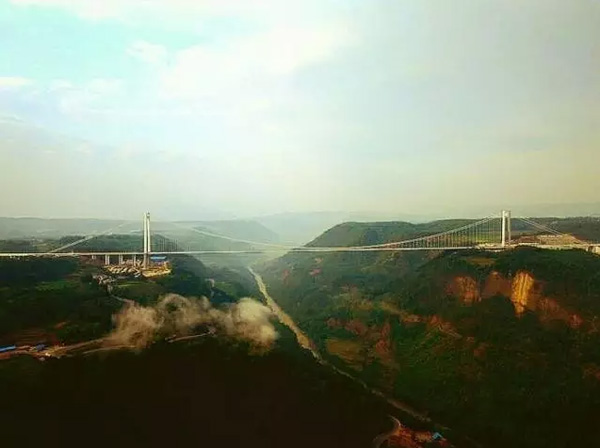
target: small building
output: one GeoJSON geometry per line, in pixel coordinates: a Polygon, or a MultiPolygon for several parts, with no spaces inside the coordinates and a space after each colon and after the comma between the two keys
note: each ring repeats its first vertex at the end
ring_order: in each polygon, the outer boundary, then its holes
{"type": "Polygon", "coordinates": [[[155,265],[163,266],[164,265],[167,263],[167,256],[161,255],[153,255],[151,256],[150,257],[150,262],[155,265]]]}

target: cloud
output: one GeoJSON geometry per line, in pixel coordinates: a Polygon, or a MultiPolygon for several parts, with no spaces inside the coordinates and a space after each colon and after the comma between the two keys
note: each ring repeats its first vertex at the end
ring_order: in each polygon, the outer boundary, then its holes
{"type": "Polygon", "coordinates": [[[207,45],[195,45],[177,52],[173,61],[162,73],[161,78],[164,92],[173,97],[236,96],[238,101],[251,92],[259,92],[264,89],[272,91],[274,80],[290,76],[303,69],[326,61],[353,41],[348,29],[341,24],[329,24],[321,27],[279,27],[263,32],[229,41],[226,45],[215,46],[207,45]]]}
{"type": "Polygon", "coordinates": [[[119,96],[122,91],[124,86],[122,80],[110,78],[94,78],[82,84],[78,84],[65,80],[53,80],[46,88],[45,94],[51,95],[57,105],[59,111],[68,115],[80,115],[92,111],[96,108],[107,104],[110,105],[114,98],[119,96]]]}
{"type": "MultiPolygon", "coordinates": [[[[130,144],[148,152],[108,168],[89,189],[119,183],[125,174],[152,185],[130,193],[135,199],[113,201],[102,209],[97,205],[89,212],[115,215],[115,206],[127,214],[127,203],[151,200],[157,209],[162,203],[194,215],[201,204],[236,214],[253,215],[287,210],[368,209],[419,211],[426,206],[436,211],[440,203],[486,202],[490,196],[508,199],[533,198],[525,184],[530,178],[550,192],[558,183],[546,175],[562,157],[561,181],[577,187],[569,193],[574,198],[588,197],[598,190],[598,179],[591,176],[597,157],[600,92],[598,85],[598,10],[588,2],[533,0],[516,7],[508,0],[494,2],[415,0],[403,2],[384,1],[272,0],[11,0],[16,4],[31,6],[29,18],[44,21],[35,8],[57,8],[86,19],[115,21],[108,26],[76,25],[108,51],[86,51],[88,47],[72,48],[73,60],[65,60],[55,76],[45,65],[32,88],[1,91],[3,108],[52,129],[117,147],[130,144]],[[176,163],[165,164],[151,148],[163,148],[183,154],[176,163]],[[538,152],[539,168],[523,163],[513,168],[520,152],[538,152]],[[472,178],[484,183],[487,175],[504,179],[490,184],[489,190],[472,188],[472,178]],[[91,73],[98,77],[123,77],[123,82],[79,81],[91,73]],[[45,75],[67,78],[44,87],[38,79],[45,75]],[[198,197],[182,199],[183,191],[198,191],[198,197]],[[573,151],[588,154],[574,162],[573,151]],[[44,92],[34,99],[30,93],[44,88],[44,92]],[[545,156],[554,147],[559,155],[545,156]],[[519,186],[518,194],[505,186],[519,186]]],[[[70,210],[63,195],[77,193],[67,188],[51,202],[32,196],[30,210],[70,210]]],[[[34,64],[15,73],[33,73],[43,47],[27,45],[22,58],[8,60],[7,64],[34,64]]],[[[62,41],[73,42],[75,27],[67,26],[55,28],[62,41]]],[[[13,173],[30,172],[33,186],[38,175],[28,163],[13,173]]],[[[82,21],[60,15],[68,23],[82,21]]]]}
{"type": "Polygon", "coordinates": [[[166,47],[140,40],[133,43],[127,50],[127,54],[139,60],[149,64],[157,64],[163,61],[167,53],[166,47]]]}
{"type": "Polygon", "coordinates": [[[140,349],[152,343],[157,337],[178,336],[185,336],[191,334],[198,325],[211,328],[217,333],[235,339],[247,341],[260,348],[269,348],[279,336],[270,321],[272,313],[270,309],[264,305],[250,298],[245,298],[225,309],[217,309],[205,298],[198,299],[185,297],[174,294],[168,294],[160,299],[156,305],[147,307],[134,303],[128,304],[117,314],[113,318],[115,325],[115,329],[106,339],[106,345],[130,346],[140,349]]]}
{"type": "Polygon", "coordinates": [[[72,0],[10,0],[11,3],[22,6],[37,6],[57,8],[69,11],[83,18],[92,19],[101,19],[118,17],[121,10],[118,5],[119,1],[107,0],[100,1],[72,0]]]}
{"type": "Polygon", "coordinates": [[[75,86],[72,82],[62,79],[58,79],[50,82],[48,88],[51,91],[58,91],[71,89],[76,87],[75,86]]]}
{"type": "Polygon", "coordinates": [[[323,3],[315,0],[308,0],[285,2],[278,0],[145,0],[36,0],[10,0],[14,5],[29,6],[35,6],[62,9],[87,20],[114,20],[133,21],[150,17],[165,19],[174,16],[188,16],[192,18],[221,17],[241,14],[256,19],[264,20],[279,19],[283,16],[292,16],[296,15],[310,5],[317,5],[323,3]]]}
{"type": "Polygon", "coordinates": [[[0,77],[0,90],[17,89],[27,86],[32,84],[32,80],[22,77],[0,77]]]}

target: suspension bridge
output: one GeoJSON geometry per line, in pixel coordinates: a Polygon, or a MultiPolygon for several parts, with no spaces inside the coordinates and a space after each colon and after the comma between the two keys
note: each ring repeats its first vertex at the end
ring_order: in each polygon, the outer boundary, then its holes
{"type": "Polygon", "coordinates": [[[161,222],[162,229],[153,232],[149,213],[143,214],[143,223],[141,235],[143,243],[141,250],[76,250],[77,247],[102,236],[124,234],[122,228],[129,223],[125,222],[105,231],[86,236],[48,251],[16,253],[0,253],[0,257],[79,257],[104,258],[104,263],[109,265],[116,256],[120,265],[126,261],[146,267],[150,264],[152,257],[174,255],[231,254],[285,253],[290,252],[302,253],[408,251],[442,250],[468,250],[472,249],[505,250],[524,245],[536,246],[551,249],[569,249],[576,248],[600,253],[600,244],[583,241],[525,217],[513,218],[510,211],[503,210],[499,215],[494,215],[445,231],[398,241],[370,245],[321,247],[312,245],[302,246],[255,241],[224,235],[190,225],[172,222],[161,222]],[[169,236],[173,229],[183,230],[211,238],[225,240],[235,243],[243,243],[250,247],[245,249],[217,250],[191,248],[177,241],[177,237],[169,236]],[[538,235],[545,236],[539,241],[522,241],[522,238],[513,239],[513,224],[516,220],[522,228],[527,227],[538,235]]]}

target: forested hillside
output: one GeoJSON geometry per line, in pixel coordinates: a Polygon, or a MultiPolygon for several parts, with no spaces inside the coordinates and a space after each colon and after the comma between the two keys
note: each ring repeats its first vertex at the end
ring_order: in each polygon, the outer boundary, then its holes
{"type": "MultiPolygon", "coordinates": [[[[370,383],[405,401],[488,447],[569,447],[577,440],[584,446],[594,446],[594,437],[586,437],[587,429],[594,426],[600,406],[600,257],[579,250],[551,251],[524,247],[515,250],[493,253],[483,251],[445,252],[290,254],[261,268],[273,296],[309,335],[328,359],[370,383]]],[[[353,223],[337,226],[314,241],[315,245],[375,244],[419,234],[422,228],[404,223],[368,226],[353,223]]]]}
{"type": "MultiPolygon", "coordinates": [[[[69,343],[98,338],[110,331],[113,325],[110,317],[124,305],[107,291],[107,287],[99,285],[92,277],[103,273],[102,267],[74,258],[37,258],[9,259],[1,258],[0,263],[0,344],[29,344],[42,342],[69,343]]],[[[170,260],[172,267],[172,274],[154,279],[136,278],[122,279],[112,285],[112,293],[120,298],[129,299],[144,305],[155,303],[160,296],[170,293],[196,297],[209,296],[215,304],[231,303],[243,297],[257,296],[254,282],[245,270],[240,271],[222,267],[209,268],[197,259],[187,256],[172,256],[170,260]]]]}

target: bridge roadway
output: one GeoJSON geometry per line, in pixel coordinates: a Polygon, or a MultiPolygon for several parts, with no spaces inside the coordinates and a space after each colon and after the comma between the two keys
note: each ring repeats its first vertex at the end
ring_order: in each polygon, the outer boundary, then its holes
{"type": "MultiPolygon", "coordinates": [[[[521,246],[530,246],[554,250],[579,249],[600,253],[600,244],[543,245],[543,244],[522,243],[505,246],[498,244],[487,244],[474,246],[444,247],[333,247],[301,247],[285,249],[225,250],[202,250],[180,251],[154,251],[147,255],[199,255],[222,254],[252,254],[293,252],[300,253],[358,252],[392,252],[405,251],[460,250],[479,249],[495,251],[509,249],[521,246]]],[[[95,256],[99,257],[110,256],[145,256],[144,252],[140,251],[118,252],[111,252],[103,251],[101,252],[56,252],[34,253],[0,253],[0,257],[11,257],[15,258],[30,257],[66,257],[95,256]]]]}
{"type": "MultiPolygon", "coordinates": [[[[379,252],[384,251],[388,252],[399,251],[432,250],[461,250],[472,249],[475,247],[469,246],[469,247],[415,248],[352,248],[348,247],[332,248],[303,248],[281,249],[234,250],[208,250],[186,251],[160,251],[148,253],[150,256],[157,255],[195,255],[218,254],[252,254],[275,253],[286,253],[290,252],[303,253],[349,252],[379,252]]],[[[66,252],[54,253],[51,252],[47,253],[0,253],[0,257],[18,258],[25,257],[68,257],[91,256],[103,257],[106,256],[135,256],[144,257],[144,252],[66,252]]],[[[485,247],[490,250],[500,250],[501,246],[485,247]]]]}

